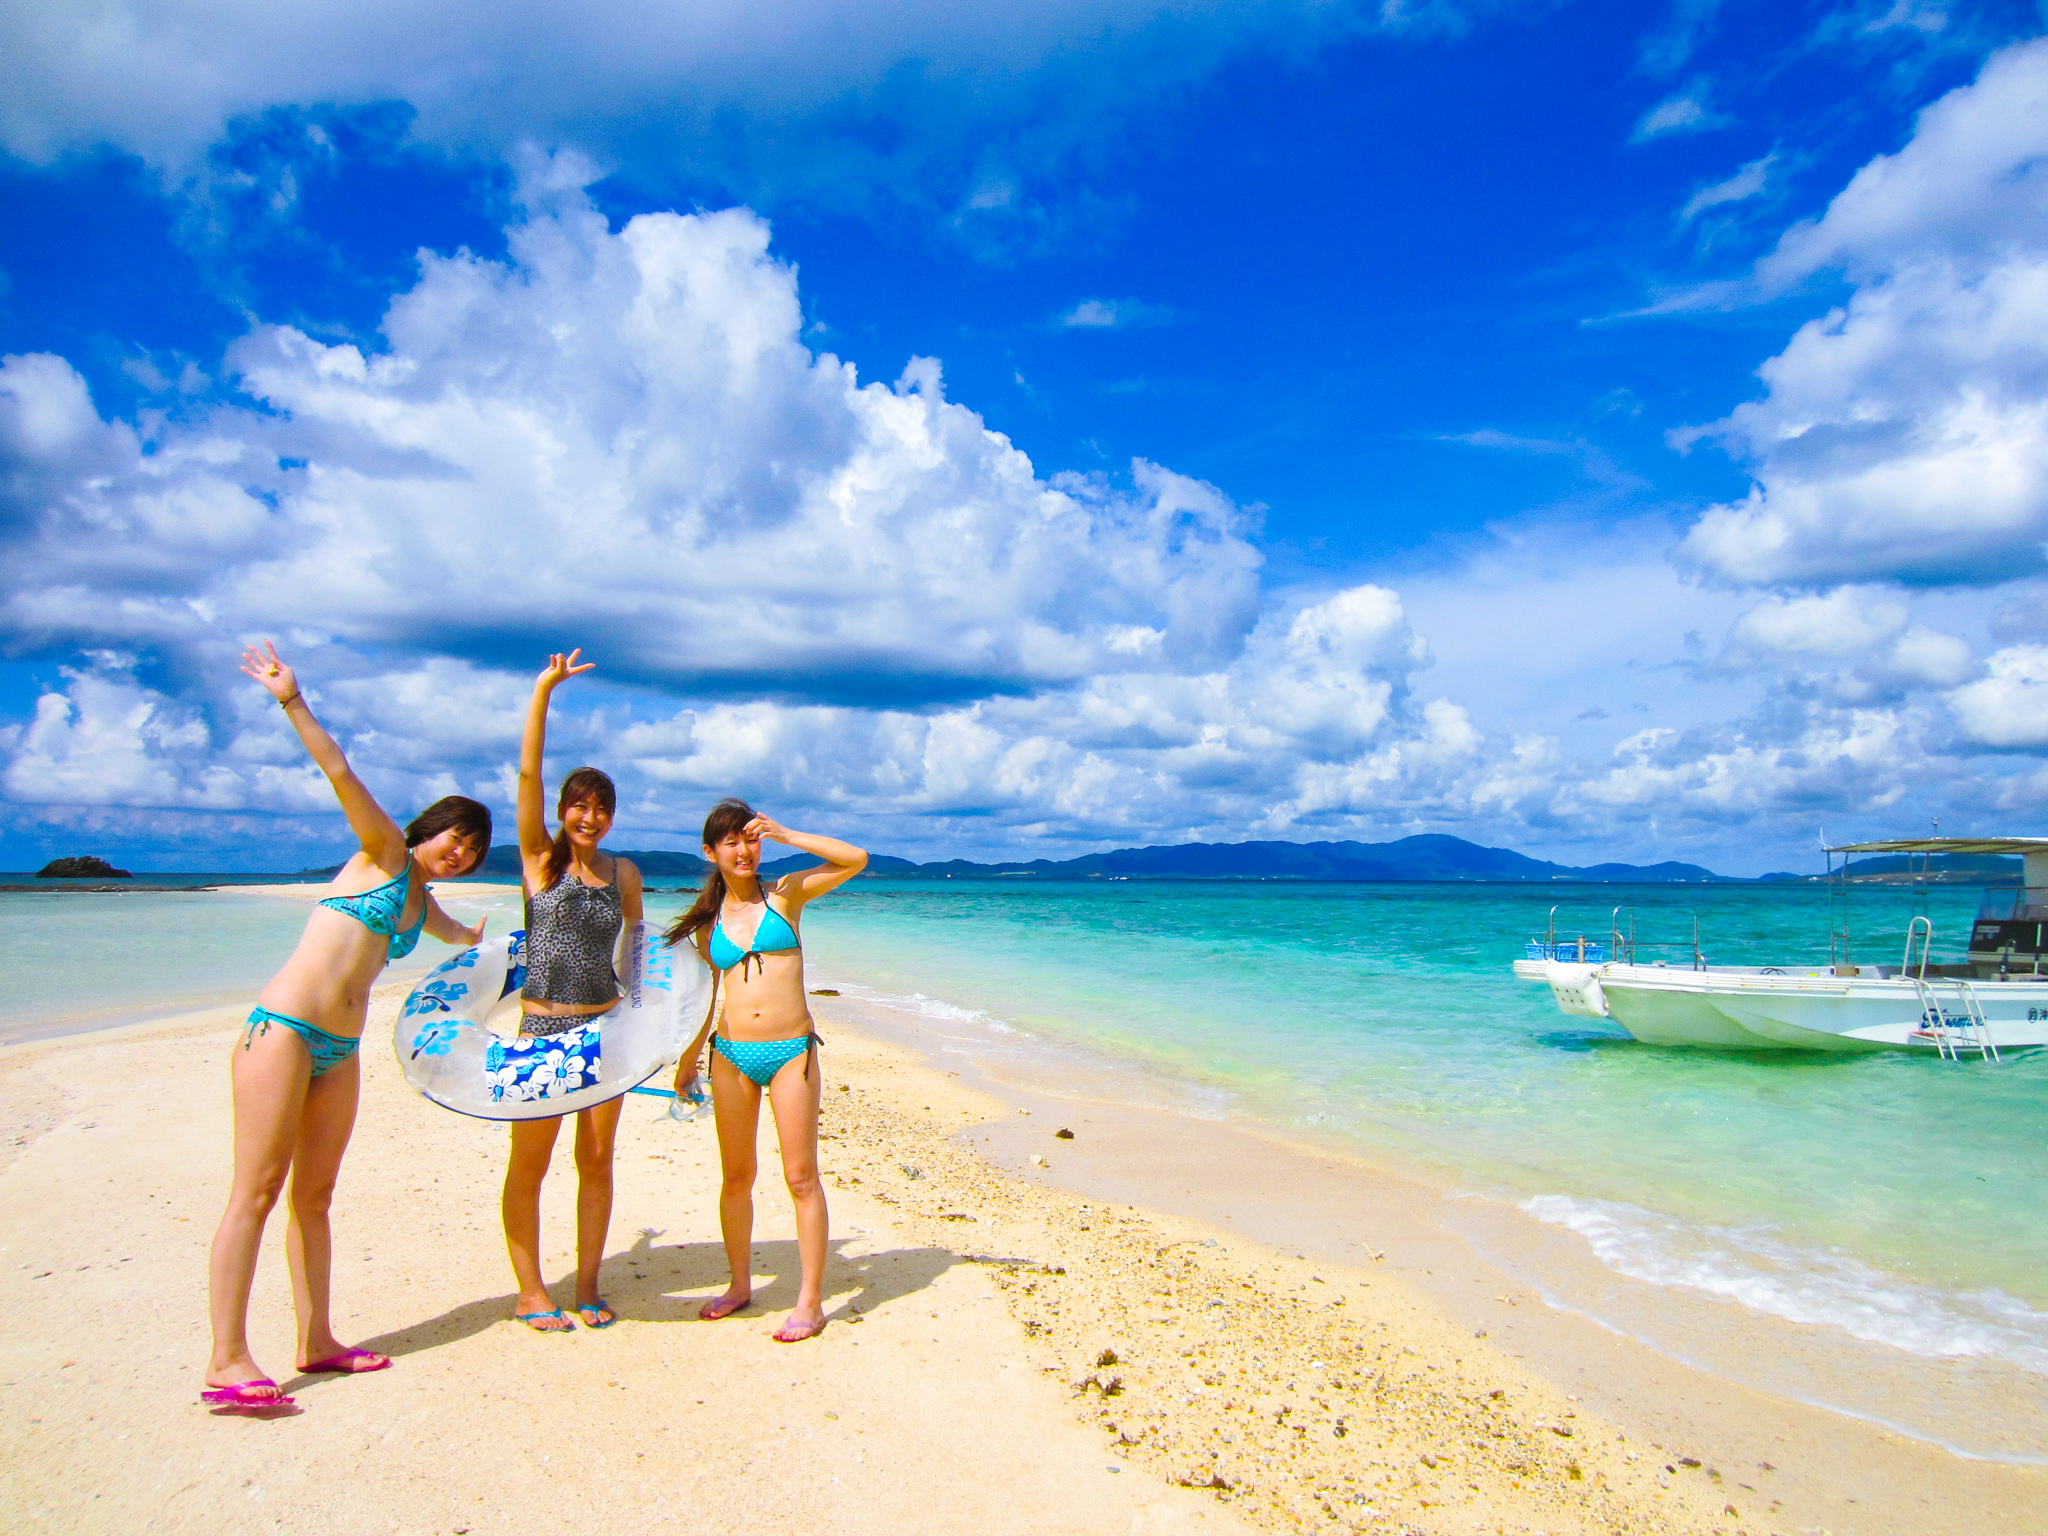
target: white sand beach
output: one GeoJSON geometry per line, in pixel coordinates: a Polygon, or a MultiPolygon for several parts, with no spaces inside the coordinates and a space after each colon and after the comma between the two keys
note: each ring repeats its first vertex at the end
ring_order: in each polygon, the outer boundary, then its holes
{"type": "MultiPolygon", "coordinates": [[[[1519,1297],[1495,1309],[1532,1329],[1476,1328],[1400,1272],[1413,1252],[1335,1264],[1234,1235],[1232,1221],[1169,1212],[1156,1149],[1211,1144],[1222,1161],[1173,1171],[1249,1191],[1302,1178],[1294,1149],[1166,1133],[1145,1111],[1000,1097],[854,1027],[851,1008],[820,1002],[834,1242],[824,1335],[797,1347],[768,1338],[795,1286],[787,1197],[765,1170],[759,1197],[757,1309],[714,1325],[694,1313],[723,1284],[710,1127],[668,1122],[660,1098],[629,1099],[606,1284],[619,1325],[555,1339],[516,1326],[496,1212],[504,1128],[436,1110],[407,1091],[386,1046],[399,997],[388,987],[371,1011],[362,1113],[338,1198],[335,1291],[342,1335],[397,1357],[393,1370],[360,1378],[293,1379],[281,1219],[275,1221],[252,1313],[259,1358],[298,1397],[299,1413],[266,1421],[213,1417],[195,1401],[205,1352],[204,1254],[228,1179],[227,1072],[237,1015],[223,1010],[0,1051],[0,1292],[11,1315],[0,1385],[11,1445],[0,1487],[11,1530],[543,1533],[619,1520],[717,1531],[1153,1532],[1342,1530],[1404,1532],[2023,1532],[2044,1527],[2048,1478],[2033,1470],[1968,1462],[1853,1421],[1720,1385],[1519,1297]],[[1621,1391],[1597,1395],[1536,1366],[1563,1347],[1621,1391]]],[[[574,1178],[562,1152],[544,1209],[556,1275],[567,1274],[574,1178]]]]}

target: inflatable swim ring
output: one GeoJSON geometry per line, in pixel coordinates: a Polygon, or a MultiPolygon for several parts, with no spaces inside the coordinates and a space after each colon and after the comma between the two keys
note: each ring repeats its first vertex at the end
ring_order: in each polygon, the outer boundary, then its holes
{"type": "Polygon", "coordinates": [[[395,1056],[407,1083],[428,1100],[458,1113],[491,1120],[537,1119],[572,1113],[617,1098],[674,1064],[703,1021],[712,988],[712,975],[692,948],[672,949],[652,926],[642,923],[622,930],[614,965],[623,985],[620,1003],[571,1032],[514,1046],[520,1018],[517,995],[524,982],[523,929],[464,951],[436,966],[408,997],[393,1031],[395,1056]]]}

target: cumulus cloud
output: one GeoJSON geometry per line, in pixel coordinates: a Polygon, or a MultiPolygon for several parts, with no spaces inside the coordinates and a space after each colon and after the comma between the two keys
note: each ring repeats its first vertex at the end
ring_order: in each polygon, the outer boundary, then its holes
{"type": "MultiPolygon", "coordinates": [[[[1227,837],[1329,825],[1373,825],[1433,805],[1456,811],[1462,784],[1484,773],[1483,737],[1455,703],[1413,698],[1413,676],[1429,660],[1394,592],[1367,584],[1305,604],[1273,606],[1229,663],[1209,672],[1109,671],[1067,687],[918,711],[754,699],[667,706],[650,697],[562,695],[552,736],[555,770],[572,761],[594,760],[621,779],[624,835],[684,837],[712,798],[737,791],[785,808],[847,816],[909,848],[937,839],[1177,837],[1199,828],[1227,837]]],[[[4,788],[17,803],[317,813],[327,793],[264,698],[247,689],[208,714],[138,682],[124,657],[71,670],[0,743],[9,761],[4,788]]],[[[458,790],[504,801],[528,679],[437,660],[406,670],[330,675],[352,661],[339,647],[316,647],[299,659],[316,709],[332,724],[377,792],[398,809],[458,790]]]]}
{"type": "Polygon", "coordinates": [[[1849,302],[1801,328],[1788,347],[1759,371],[1767,392],[1710,429],[1756,467],[1756,483],[1746,498],[1708,510],[1685,539],[1680,557],[1706,574],[1734,582],[1821,584],[1889,579],[1931,583],[1997,583],[2039,571],[2048,530],[2048,167],[2048,40],[2011,48],[1991,59],[1975,83],[1952,92],[1923,112],[1908,146],[1863,168],[1820,218],[1790,231],[1758,269],[1758,281],[1776,289],[1822,271],[1840,271],[1859,285],[1849,302]]]}
{"type": "Polygon", "coordinates": [[[616,234],[575,192],[513,231],[509,263],[427,255],[419,284],[390,307],[383,351],[320,342],[291,327],[261,326],[230,353],[239,386],[263,408],[225,407],[141,450],[131,429],[99,421],[74,370],[55,357],[10,359],[0,381],[17,495],[4,610],[16,646],[177,639],[222,623],[271,629],[311,614],[332,638],[490,662],[545,653],[572,630],[621,676],[681,689],[921,703],[1069,681],[1113,667],[1199,667],[1233,654],[1255,616],[1258,560],[1243,515],[1212,488],[1145,463],[1125,489],[1078,476],[1042,481],[1021,452],[944,394],[938,364],[916,359],[893,386],[859,381],[850,365],[804,348],[794,274],[768,254],[768,227],[747,212],[641,215],[616,234]]]}
{"type": "Polygon", "coordinates": [[[1664,728],[1645,729],[1616,745],[1612,768],[1564,787],[1558,798],[1562,812],[1610,815],[1631,810],[1670,817],[1739,822],[1770,816],[1838,810],[1864,814],[1882,813],[1899,804],[1912,789],[1926,790],[1930,766],[1920,761],[1923,722],[1920,715],[1885,709],[1831,709],[1815,706],[1784,720],[1767,720],[1682,732],[1664,728]]]}
{"type": "Polygon", "coordinates": [[[1951,693],[1949,702],[1966,737],[1985,746],[2000,749],[2048,749],[2048,646],[2024,645],[2004,648],[1987,659],[1986,676],[1951,693]]]}
{"type": "Polygon", "coordinates": [[[15,653],[66,660],[61,679],[0,742],[6,794],[18,806],[154,809],[182,816],[320,813],[327,794],[276,713],[233,669],[239,639],[274,634],[370,783],[398,810],[459,788],[502,802],[530,672],[547,651],[582,642],[603,670],[562,702],[556,751],[619,767],[629,815],[671,834],[687,829],[706,798],[738,789],[813,808],[858,806],[916,845],[943,828],[1057,837],[1362,824],[1462,798],[1456,786],[1483,773],[1484,739],[1457,703],[1413,695],[1429,656],[1394,592],[1370,583],[1317,594],[1263,594],[1248,518],[1212,487],[1140,461],[1126,480],[1038,476],[1024,454],[945,394],[937,362],[915,359],[895,384],[863,383],[844,362],[804,347],[794,273],[769,253],[767,225],[747,212],[642,216],[613,232],[558,162],[502,262],[424,255],[419,283],[392,301],[377,348],[321,341],[291,327],[258,325],[228,356],[236,397],[140,429],[100,417],[74,368],[47,354],[6,359],[0,380],[8,517],[0,532],[0,632],[15,653]]]}
{"type": "Polygon", "coordinates": [[[1480,759],[1481,737],[1455,704],[1411,699],[1411,675],[1428,660],[1394,592],[1367,584],[1294,610],[1270,612],[1229,667],[1203,673],[1110,672],[1077,687],[917,714],[739,703],[689,711],[624,730],[615,746],[649,780],[711,794],[738,783],[754,792],[861,806],[869,816],[917,817],[936,826],[972,821],[1017,830],[1060,828],[1066,836],[1129,836],[1132,828],[1282,830],[1336,816],[1375,819],[1441,794],[1480,759]]]}
{"type": "Polygon", "coordinates": [[[1849,704],[1903,698],[1918,689],[1957,687],[1975,671],[1975,653],[1965,640],[1913,621],[1903,593],[1843,587],[1824,594],[1769,597],[1747,611],[1734,624],[1719,662],[1723,667],[1770,672],[1780,679],[1849,704]]]}

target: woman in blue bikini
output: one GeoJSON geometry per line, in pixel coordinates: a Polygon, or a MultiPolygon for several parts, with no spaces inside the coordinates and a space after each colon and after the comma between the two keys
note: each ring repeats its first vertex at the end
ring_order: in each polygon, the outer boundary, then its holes
{"type": "MultiPolygon", "coordinates": [[[[620,999],[613,954],[622,928],[642,921],[642,880],[636,865],[597,850],[613,821],[617,796],[611,778],[593,767],[578,767],[564,779],[557,800],[561,832],[551,837],[545,824],[543,779],[546,725],[553,690],[558,684],[595,666],[577,663],[581,650],[553,655],[536,682],[523,735],[517,791],[517,818],[526,905],[526,981],[523,990],[520,1044],[571,1035],[600,1020],[620,999]]],[[[540,1194],[564,1117],[512,1121],[510,1157],[501,1195],[501,1216],[519,1293],[513,1317],[539,1332],[569,1332],[575,1328],[548,1293],[540,1255],[540,1194]]],[[[614,1145],[623,1097],[577,1112],[574,1151],[578,1179],[576,1312],[589,1329],[609,1327],[616,1319],[598,1289],[612,1206],[614,1145]]]]}
{"type": "Polygon", "coordinates": [[[824,1328],[821,1293],[830,1218],[817,1170],[817,1132],[822,1078],[816,1063],[818,1039],[808,1010],[798,931],[802,907],[861,872],[867,853],[837,839],[790,831],[736,799],[716,805],[703,827],[704,854],[714,866],[694,904],[667,931],[669,943],[692,941],[722,980],[723,1014],[714,1013],[680,1061],[676,1092],[687,1097],[697,1077],[699,1052],[710,1035],[712,1089],[723,1176],[719,1216],[732,1279],[727,1291],[699,1310],[705,1321],[727,1317],[751,1302],[751,1249],[758,1118],[762,1089],[767,1089],[778,1132],[785,1179],[796,1209],[801,1276],[797,1305],[773,1337],[786,1344],[811,1338],[824,1328]],[[785,875],[766,888],[758,877],[763,837],[826,860],[822,866],[785,875]]]}
{"type": "Polygon", "coordinates": [[[211,1250],[210,1293],[213,1345],[201,1401],[218,1410],[274,1410],[292,1402],[255,1363],[246,1336],[247,1311],[263,1229],[289,1175],[288,1257],[296,1309],[300,1372],[360,1373],[389,1367],[388,1357],[341,1345],[331,1330],[329,1204],[356,1114],[360,1078],[357,1054],[371,988],[388,961],[410,954],[423,930],[443,942],[466,946],[480,941],[482,925],[467,929],[440,910],[425,881],[453,878],[476,868],[488,850],[492,823],[487,807],[461,796],[446,796],[401,830],[354,774],[339,746],[314,718],[292,673],[266,641],[265,651],[247,650],[242,669],[270,692],[331,784],[359,844],[311,914],[295,953],[260,993],[232,1059],[235,1167],[232,1190],[211,1250]]]}

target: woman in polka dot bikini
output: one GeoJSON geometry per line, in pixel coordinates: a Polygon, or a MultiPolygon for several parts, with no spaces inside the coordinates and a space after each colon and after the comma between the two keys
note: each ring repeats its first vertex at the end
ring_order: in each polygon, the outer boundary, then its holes
{"type": "Polygon", "coordinates": [[[669,943],[692,942],[721,979],[723,1011],[713,1012],[678,1066],[677,1095],[690,1096],[707,1034],[712,1047],[710,1073],[723,1175],[719,1215],[732,1278],[727,1291],[699,1310],[705,1321],[728,1317],[751,1302],[751,1250],[758,1114],[764,1087],[776,1120],[785,1179],[796,1209],[801,1277],[797,1306],[773,1337],[786,1344],[814,1337],[824,1326],[821,1293],[830,1218],[817,1170],[817,1134],[821,1081],[797,931],[802,907],[860,873],[867,861],[866,852],[835,839],[792,831],[730,798],[714,808],[703,827],[704,854],[714,865],[695,903],[667,930],[669,943]],[[764,886],[758,875],[764,837],[826,861],[764,886]]]}

